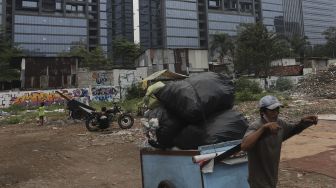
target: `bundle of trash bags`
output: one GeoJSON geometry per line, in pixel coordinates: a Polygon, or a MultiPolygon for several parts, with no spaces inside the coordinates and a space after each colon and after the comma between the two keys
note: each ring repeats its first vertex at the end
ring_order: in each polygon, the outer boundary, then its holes
{"type": "Polygon", "coordinates": [[[156,120],[155,131],[155,142],[150,142],[152,146],[163,149],[170,148],[175,146],[181,149],[195,149],[199,146],[240,139],[242,138],[248,126],[248,123],[242,114],[232,110],[234,102],[234,86],[232,81],[224,75],[211,72],[207,72],[198,74],[181,81],[177,81],[168,83],[155,94],[160,103],[160,106],[149,111],[145,116],[150,120],[156,120]]]}

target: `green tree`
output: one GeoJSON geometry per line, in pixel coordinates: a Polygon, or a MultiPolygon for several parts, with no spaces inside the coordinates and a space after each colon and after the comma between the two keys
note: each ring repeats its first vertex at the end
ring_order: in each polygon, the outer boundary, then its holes
{"type": "Polygon", "coordinates": [[[311,57],[331,57],[332,55],[331,50],[326,46],[328,45],[319,44],[317,45],[310,45],[310,46],[306,48],[306,53],[305,51],[306,56],[311,57]]]}
{"type": "Polygon", "coordinates": [[[87,62],[86,62],[89,67],[93,68],[97,66],[102,67],[106,67],[109,63],[108,59],[106,57],[102,48],[100,47],[96,47],[96,48],[89,53],[88,52],[87,62]]]}
{"type": "MultiPolygon", "coordinates": [[[[18,80],[20,75],[20,70],[13,68],[10,63],[12,58],[21,55],[21,51],[17,48],[12,46],[10,41],[3,30],[0,30],[0,82],[10,82],[13,80],[18,80]]],[[[3,87],[2,85],[1,88],[3,87]]]]}
{"type": "Polygon", "coordinates": [[[324,35],[326,40],[327,40],[327,42],[326,46],[330,54],[330,57],[335,58],[336,44],[336,27],[332,27],[328,28],[325,32],[324,30],[323,34],[324,35]]]}
{"type": "MultiPolygon", "coordinates": [[[[302,36],[295,34],[297,35],[294,35],[288,40],[290,44],[290,46],[293,51],[295,56],[297,56],[301,58],[304,58],[305,56],[306,47],[309,45],[308,38],[309,37],[304,36],[303,38],[302,36]]],[[[292,53],[291,55],[293,55],[292,53]]]]}
{"type": "Polygon", "coordinates": [[[213,35],[212,41],[210,43],[210,53],[212,57],[218,53],[221,63],[224,63],[224,60],[225,56],[231,56],[233,59],[234,51],[234,44],[232,40],[228,34],[224,33],[221,33],[213,35]]]}
{"type": "Polygon", "coordinates": [[[284,40],[280,39],[278,36],[273,33],[268,32],[265,26],[260,23],[255,24],[246,24],[242,25],[238,34],[237,43],[237,48],[235,66],[236,71],[241,72],[253,73],[254,72],[256,76],[268,77],[270,68],[271,61],[281,58],[289,56],[289,50],[288,43],[284,40]]]}
{"type": "Polygon", "coordinates": [[[131,42],[124,38],[116,38],[113,42],[113,58],[116,62],[118,59],[123,61],[124,65],[122,66],[128,66],[133,67],[135,66],[134,61],[140,54],[141,52],[140,46],[139,44],[135,44],[132,42],[131,42]]]}
{"type": "Polygon", "coordinates": [[[69,57],[73,56],[80,57],[82,60],[83,65],[82,66],[88,67],[92,69],[95,69],[105,67],[110,64],[108,59],[105,56],[103,51],[101,47],[96,47],[94,50],[90,51],[89,51],[84,43],[78,42],[80,43],[78,43],[71,47],[69,52],[64,52],[59,54],[59,56],[64,57],[69,57]]]}

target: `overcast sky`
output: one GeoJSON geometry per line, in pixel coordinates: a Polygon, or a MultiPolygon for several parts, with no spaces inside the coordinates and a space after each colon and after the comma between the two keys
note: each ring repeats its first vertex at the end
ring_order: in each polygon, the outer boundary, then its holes
{"type": "Polygon", "coordinates": [[[137,43],[139,42],[139,21],[138,6],[138,0],[133,0],[133,4],[134,20],[134,29],[135,27],[134,34],[134,42],[137,43]]]}

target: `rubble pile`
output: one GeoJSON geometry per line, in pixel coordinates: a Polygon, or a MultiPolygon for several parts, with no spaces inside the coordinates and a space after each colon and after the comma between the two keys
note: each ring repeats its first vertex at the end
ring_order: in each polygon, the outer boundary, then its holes
{"type": "Polygon", "coordinates": [[[309,96],[321,98],[334,99],[336,99],[336,67],[330,67],[329,69],[324,71],[320,71],[316,74],[313,74],[305,78],[298,84],[297,91],[301,93],[303,93],[309,96]]]}

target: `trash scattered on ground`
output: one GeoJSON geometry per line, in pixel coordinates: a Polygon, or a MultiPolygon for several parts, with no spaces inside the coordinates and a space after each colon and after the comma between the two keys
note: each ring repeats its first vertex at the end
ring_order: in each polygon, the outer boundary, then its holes
{"type": "Polygon", "coordinates": [[[9,113],[2,110],[0,110],[0,116],[6,116],[11,115],[9,113]]]}

